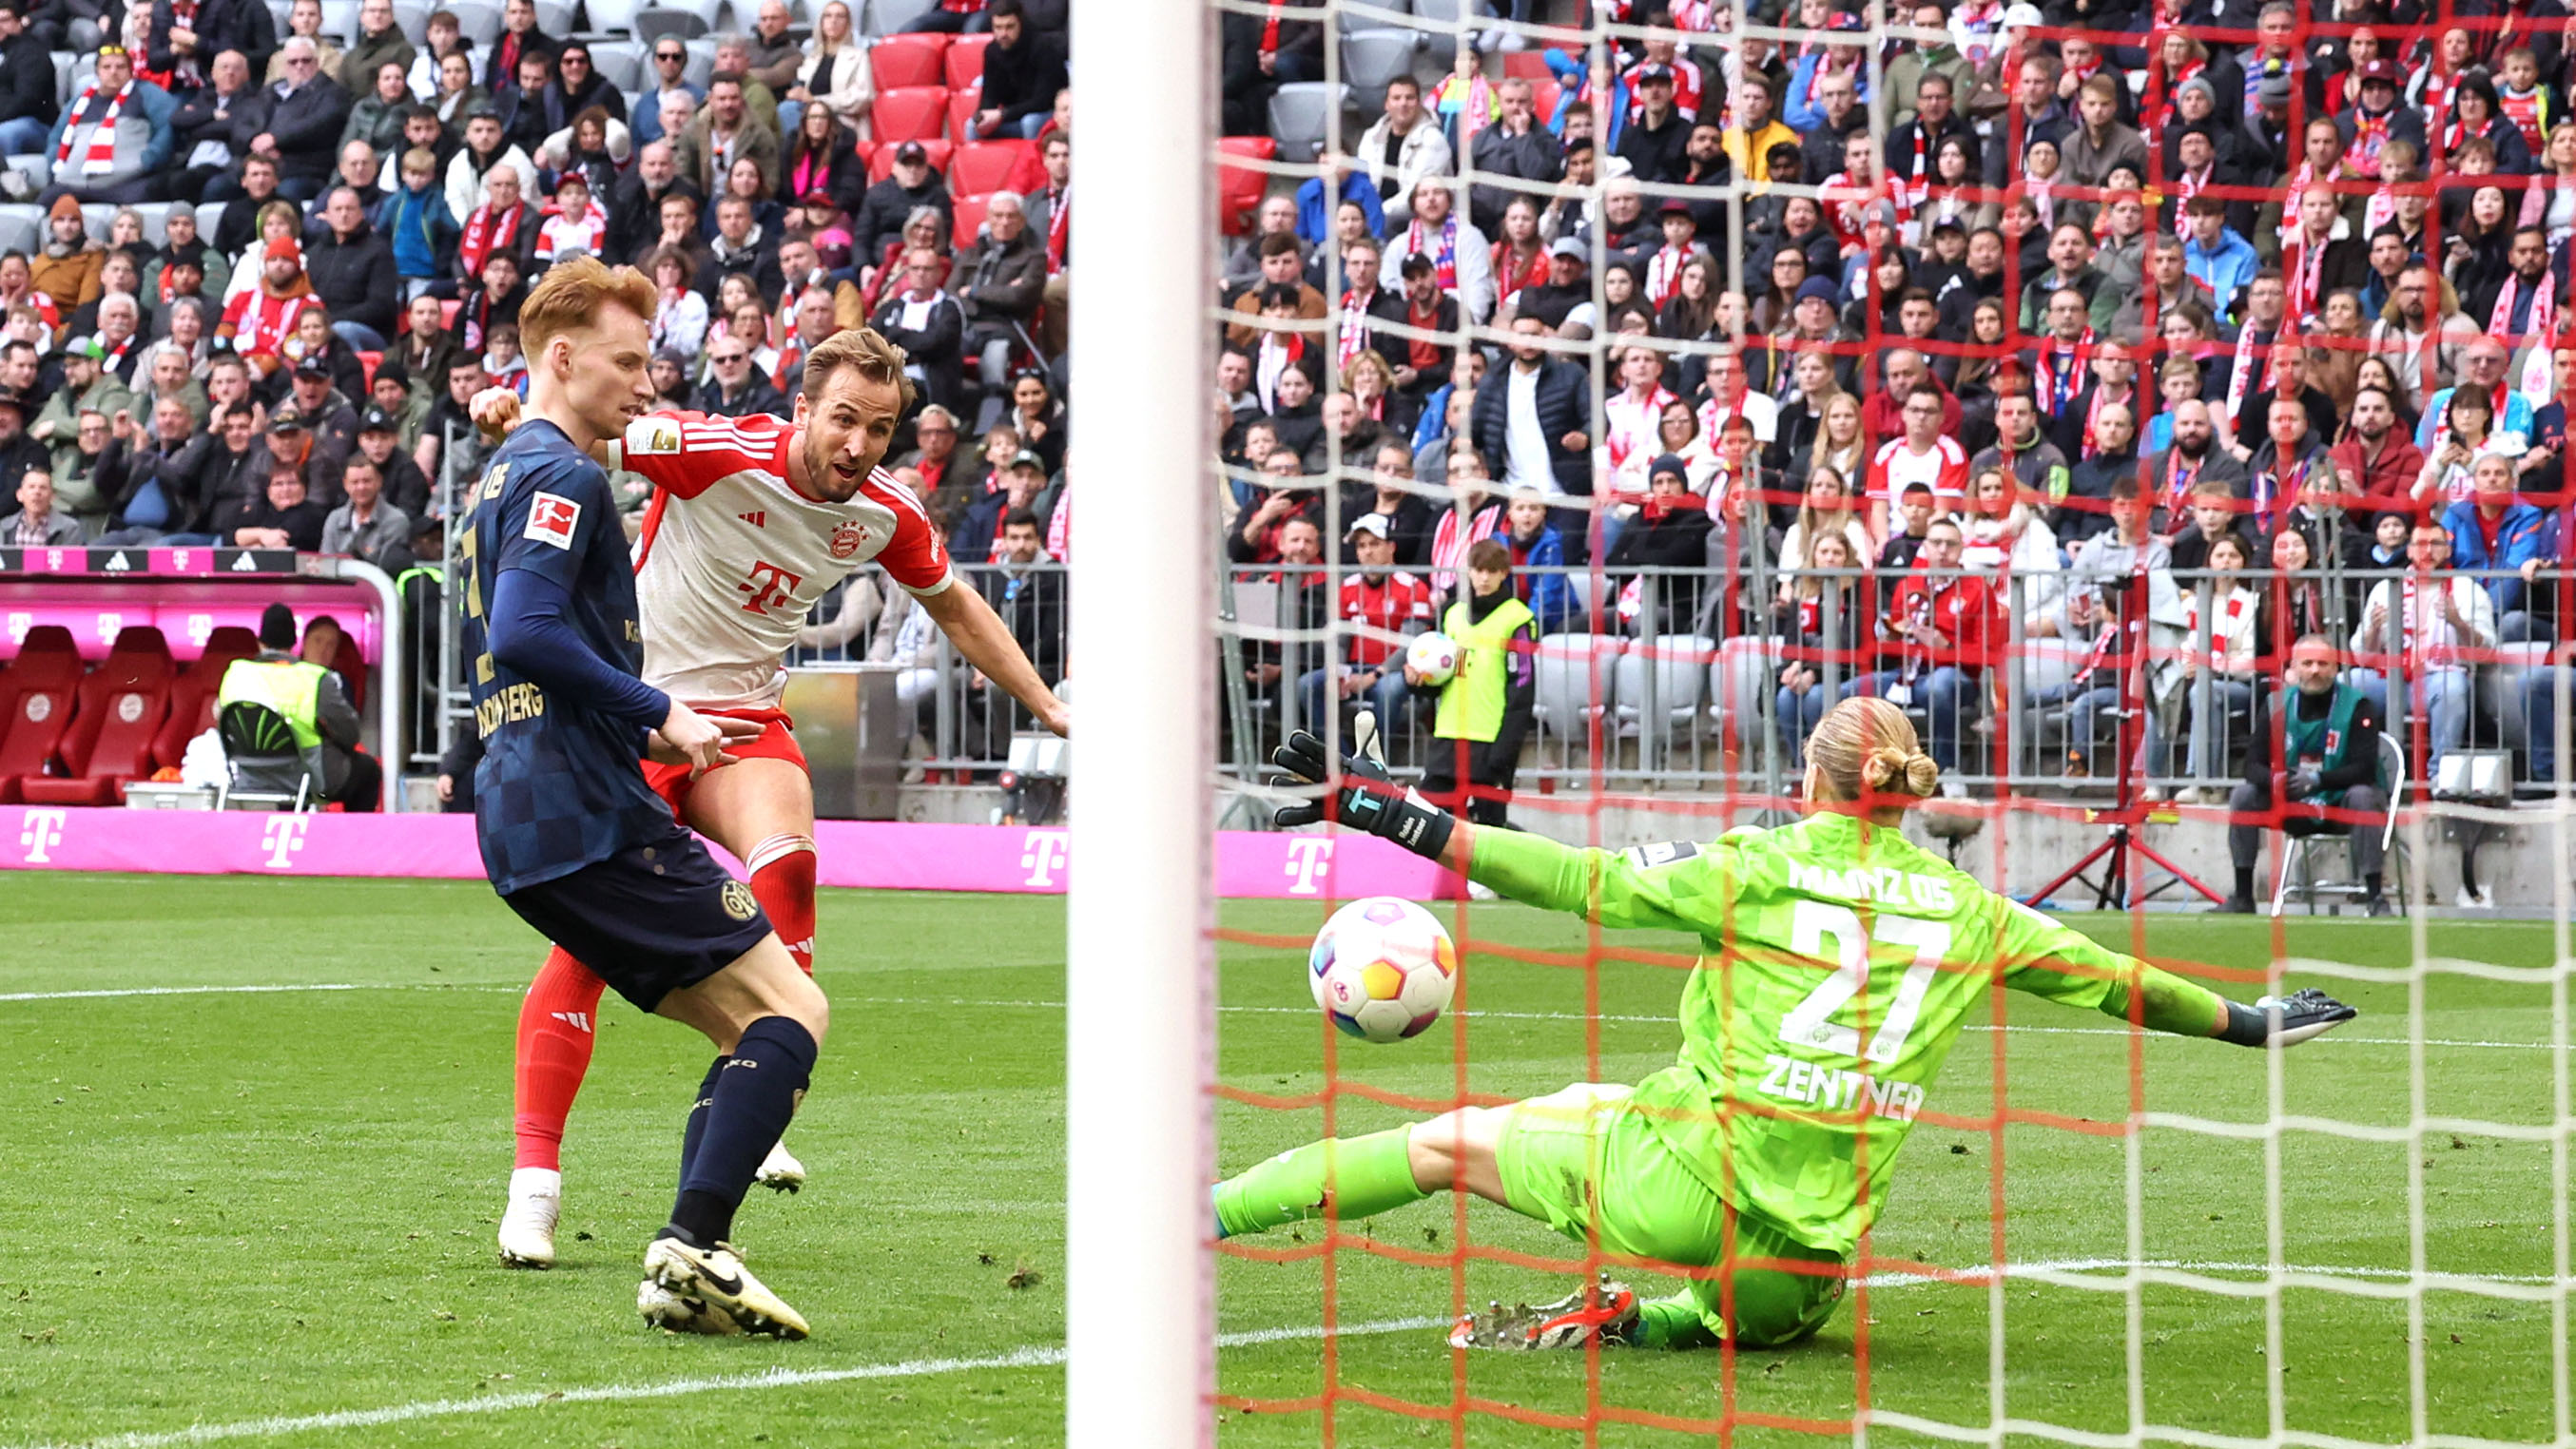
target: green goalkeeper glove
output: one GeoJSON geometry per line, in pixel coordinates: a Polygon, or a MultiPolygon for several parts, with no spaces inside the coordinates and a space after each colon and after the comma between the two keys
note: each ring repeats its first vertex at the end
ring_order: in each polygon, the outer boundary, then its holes
{"type": "MultiPolygon", "coordinates": [[[[1395,783],[1380,762],[1359,754],[1347,753],[1342,757],[1339,784],[1318,798],[1299,801],[1278,810],[1274,819],[1282,829],[1329,820],[1387,839],[1425,858],[1440,860],[1455,824],[1452,818],[1417,793],[1395,783]]],[[[1325,742],[1313,733],[1300,730],[1274,752],[1273,762],[1284,774],[1272,779],[1274,786],[1327,784],[1331,774],[1325,742]]]]}
{"type": "Polygon", "coordinates": [[[2358,1016],[2358,1011],[2316,988],[2306,988],[2279,999],[2266,996],[2253,1005],[2225,1001],[2228,1017],[2219,1039],[2235,1044],[2249,1046],[2291,1046],[2310,1039],[2358,1016]]]}

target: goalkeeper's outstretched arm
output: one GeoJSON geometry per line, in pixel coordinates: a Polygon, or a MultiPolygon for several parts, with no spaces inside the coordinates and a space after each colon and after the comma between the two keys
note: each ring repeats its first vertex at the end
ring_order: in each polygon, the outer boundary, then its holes
{"type": "Polygon", "coordinates": [[[2277,1000],[2267,997],[2252,1005],[2231,1001],[2188,979],[2107,948],[2063,924],[2006,898],[1994,897],[1997,913],[1994,932],[2006,985],[2070,1005],[2087,1005],[2122,1021],[2134,1020],[2147,1029],[2250,1046],[2296,1045],[2356,1017],[2357,1010],[2312,987],[2277,1000]]]}

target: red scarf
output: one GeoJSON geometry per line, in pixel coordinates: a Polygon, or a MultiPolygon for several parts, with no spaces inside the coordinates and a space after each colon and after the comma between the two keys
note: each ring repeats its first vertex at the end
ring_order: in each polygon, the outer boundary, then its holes
{"type": "MultiPolygon", "coordinates": [[[[2228,667],[2228,638],[2233,634],[2243,617],[2247,595],[2243,590],[2232,590],[2226,600],[2223,628],[2214,627],[2210,637],[2209,667],[2215,673],[2225,673],[2228,667]]],[[[2199,632],[2198,596],[2195,590],[2186,597],[2187,630],[2196,638],[2199,632]]]]}
{"type": "MultiPolygon", "coordinates": [[[[2272,389],[2273,344],[2263,344],[2263,354],[2259,359],[2254,356],[2257,328],[2249,321],[2241,330],[2236,344],[2225,407],[2231,424],[2238,418],[2244,400],[2258,392],[2272,389]],[[2260,387],[2256,386],[2259,365],[2260,387]]],[[[2282,329],[2276,327],[2272,341],[2277,344],[2282,329]]]]}
{"type": "Polygon", "coordinates": [[[2311,317],[2321,302],[2322,262],[2333,238],[2311,243],[2301,234],[2294,248],[2285,246],[2285,253],[2295,249],[2298,261],[2284,268],[2288,275],[2286,319],[2295,320],[2311,317]]]}
{"type": "Polygon", "coordinates": [[[2359,108],[2354,111],[2354,137],[2347,149],[2349,163],[2364,174],[2376,174],[2380,151],[2389,138],[2392,112],[2375,116],[2359,108]]]}
{"type": "Polygon", "coordinates": [[[1341,301],[1342,318],[1337,345],[1337,366],[1346,368],[1357,354],[1371,345],[1373,335],[1367,310],[1376,293],[1363,297],[1355,290],[1345,291],[1341,301]]]}
{"type": "MultiPolygon", "coordinates": [[[[123,103],[131,93],[133,84],[130,79],[112,98],[92,131],[81,166],[83,176],[104,175],[114,170],[114,141],[123,103]]],[[[53,162],[58,169],[69,161],[78,127],[77,118],[86,114],[97,93],[97,86],[94,78],[84,88],[67,116],[53,162]]]]}
{"type": "Polygon", "coordinates": [[[1508,242],[1496,242],[1492,250],[1494,273],[1498,289],[1498,306],[1509,306],[1522,288],[1546,284],[1549,273],[1548,257],[1544,249],[1537,250],[1526,263],[1516,264],[1510,253],[1508,242]]]}
{"type": "Polygon", "coordinates": [[[2097,381],[2087,408],[2080,454],[2081,459],[2088,460],[2096,456],[2100,450],[2098,421],[2101,410],[2107,405],[2121,405],[2129,407],[2134,418],[2137,408],[2137,387],[2132,383],[2130,397],[2126,399],[2110,399],[2105,397],[2105,390],[2097,381]]]}
{"type": "Polygon", "coordinates": [[[467,278],[478,278],[485,262],[493,251],[511,249],[518,231],[530,212],[524,200],[496,222],[489,202],[477,208],[469,215],[460,244],[460,256],[467,278]]]}
{"type": "Polygon", "coordinates": [[[1644,289],[1649,306],[1659,309],[1677,293],[1680,272],[1693,253],[1667,245],[1658,249],[1650,259],[1644,289]]]}
{"type": "Polygon", "coordinates": [[[1046,249],[1048,275],[1054,275],[1064,270],[1069,236],[1069,187],[1051,190],[1047,193],[1049,207],[1046,249]]]}
{"type": "Polygon", "coordinates": [[[2080,391],[2084,363],[2096,339],[2091,328],[2087,327],[2080,338],[2072,344],[2052,338],[2042,343],[2035,361],[2040,398],[2044,400],[2044,411],[2054,418],[2080,391]]]}
{"type": "Polygon", "coordinates": [[[1429,256],[1435,265],[1435,274],[1439,287],[1445,291],[1454,291],[1458,283],[1456,264],[1458,220],[1454,210],[1442,222],[1437,250],[1426,245],[1428,237],[1422,222],[1418,218],[1408,225],[1405,248],[1406,255],[1421,253],[1429,256]]]}
{"type": "Polygon", "coordinates": [[[2196,175],[2186,172],[2175,177],[2176,199],[2174,215],[2174,228],[2177,236],[2188,240],[2191,231],[2186,205],[2208,184],[2214,171],[2214,163],[2196,175]]]}
{"type": "Polygon", "coordinates": [[[2553,333],[2555,295],[2559,289],[2554,273],[2545,272],[2530,303],[2526,326],[2517,334],[2508,329],[2523,283],[2518,273],[2508,271],[2489,318],[2488,333],[2499,338],[2526,335],[2546,338],[2553,333]]]}

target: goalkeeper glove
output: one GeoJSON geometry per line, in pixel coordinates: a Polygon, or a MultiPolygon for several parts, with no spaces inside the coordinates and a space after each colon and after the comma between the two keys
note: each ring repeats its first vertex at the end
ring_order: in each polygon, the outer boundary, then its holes
{"type": "MultiPolygon", "coordinates": [[[[1281,829],[1329,820],[1388,839],[1422,857],[1439,860],[1455,825],[1453,819],[1417,793],[1398,785],[1379,762],[1348,752],[1342,758],[1340,783],[1320,797],[1281,807],[1273,818],[1281,829]]],[[[1324,740],[1301,729],[1273,753],[1273,762],[1285,774],[1272,778],[1274,786],[1326,784],[1330,774],[1324,740]]]]}
{"type": "Polygon", "coordinates": [[[2266,996],[2252,1006],[2226,1001],[2228,1019],[2219,1039],[2243,1046],[2296,1045],[2357,1017],[2357,1010],[2314,988],[2306,988],[2279,999],[2266,996]]]}

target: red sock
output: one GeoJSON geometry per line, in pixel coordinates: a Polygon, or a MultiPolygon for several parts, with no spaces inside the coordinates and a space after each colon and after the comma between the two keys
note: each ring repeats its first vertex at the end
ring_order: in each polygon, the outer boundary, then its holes
{"type": "Polygon", "coordinates": [[[605,983],[574,957],[558,948],[552,950],[524,997],[518,1028],[515,1088],[516,1167],[559,1169],[559,1152],[565,1124],[592,1057],[595,1041],[596,1011],[605,983]]]}
{"type": "Polygon", "coordinates": [[[817,854],[809,836],[780,834],[767,838],[754,847],[746,861],[751,871],[750,888],[801,969],[812,975],[817,854]]]}

